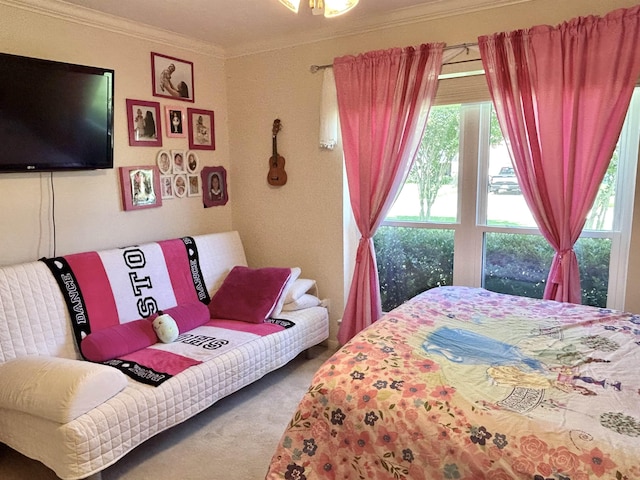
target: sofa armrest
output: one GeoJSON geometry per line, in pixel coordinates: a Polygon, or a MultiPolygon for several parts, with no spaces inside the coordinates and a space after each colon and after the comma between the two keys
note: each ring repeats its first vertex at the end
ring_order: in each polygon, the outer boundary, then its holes
{"type": "Polygon", "coordinates": [[[14,359],[0,365],[0,408],[16,410],[64,424],[91,410],[121,391],[128,384],[125,375],[117,369],[104,365],[84,361],[44,356],[28,356],[14,359]]]}

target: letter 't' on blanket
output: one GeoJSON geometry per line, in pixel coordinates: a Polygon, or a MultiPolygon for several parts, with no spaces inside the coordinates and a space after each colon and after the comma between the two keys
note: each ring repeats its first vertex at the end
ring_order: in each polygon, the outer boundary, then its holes
{"type": "Polygon", "coordinates": [[[190,236],[184,238],[95,252],[86,252],[43,260],[50,269],[61,289],[69,310],[76,340],[79,346],[86,336],[93,332],[151,316],[158,311],[179,305],[200,301],[204,304],[209,304],[209,297],[203,282],[196,242],[190,236]]]}
{"type": "Polygon", "coordinates": [[[253,323],[263,323],[269,316],[276,305],[291,274],[291,269],[272,267],[256,269],[236,265],[229,273],[209,304],[209,310],[211,314],[211,318],[220,319],[238,320],[253,323]]]}

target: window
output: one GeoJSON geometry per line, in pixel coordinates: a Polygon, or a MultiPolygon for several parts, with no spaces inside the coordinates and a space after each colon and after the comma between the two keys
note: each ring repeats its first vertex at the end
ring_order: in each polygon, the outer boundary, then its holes
{"type": "MultiPolygon", "coordinates": [[[[444,101],[439,90],[437,105],[432,108],[417,157],[407,180],[374,239],[378,263],[383,310],[388,311],[421,291],[441,285],[459,285],[480,286],[499,292],[541,298],[554,251],[541,235],[520,191],[491,102],[487,101],[462,101],[445,93],[444,101]]],[[[625,283],[640,126],[640,87],[636,89],[619,142],[581,237],[575,247],[580,267],[583,304],[623,309],[625,283]]]]}

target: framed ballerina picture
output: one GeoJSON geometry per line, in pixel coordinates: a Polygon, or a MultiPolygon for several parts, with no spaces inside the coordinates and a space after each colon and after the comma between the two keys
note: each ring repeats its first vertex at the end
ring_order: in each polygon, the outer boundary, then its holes
{"type": "Polygon", "coordinates": [[[184,107],[172,105],[174,106],[165,106],[165,135],[168,137],[175,137],[182,138],[186,137],[186,111],[184,107]]]}

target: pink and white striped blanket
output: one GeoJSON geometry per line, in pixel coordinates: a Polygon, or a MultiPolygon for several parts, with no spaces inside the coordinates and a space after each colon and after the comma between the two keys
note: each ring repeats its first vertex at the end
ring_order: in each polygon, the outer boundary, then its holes
{"type": "MultiPolygon", "coordinates": [[[[197,245],[192,237],[176,239],[102,251],[95,251],[44,259],[59,284],[68,307],[77,344],[92,332],[148,317],[161,310],[198,301],[208,304],[210,300],[200,268],[197,245]]],[[[157,386],[188,367],[199,364],[260,336],[283,330],[282,326],[269,323],[249,326],[241,322],[215,320],[187,332],[182,332],[175,342],[168,344],[157,343],[137,351],[103,362],[117,368],[138,381],[157,386]]]]}

